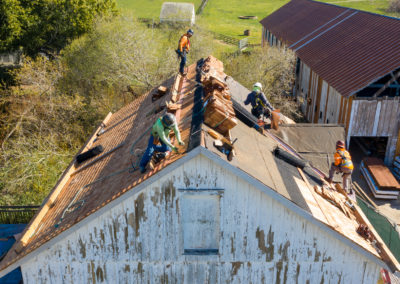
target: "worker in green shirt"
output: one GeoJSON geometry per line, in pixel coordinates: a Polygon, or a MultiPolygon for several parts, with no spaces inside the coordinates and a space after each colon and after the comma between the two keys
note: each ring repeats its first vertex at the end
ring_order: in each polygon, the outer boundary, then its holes
{"type": "Polygon", "coordinates": [[[149,139],[147,148],[140,162],[140,170],[142,174],[146,171],[146,167],[153,155],[154,151],[164,153],[164,157],[166,157],[168,151],[175,150],[173,151],[178,152],[178,148],[170,143],[169,137],[170,131],[173,130],[180,146],[185,144],[181,139],[180,132],[177,125],[175,116],[171,113],[167,113],[162,117],[158,118],[155,124],[153,125],[151,134],[149,139]],[[162,145],[157,145],[159,141],[162,145]]]}

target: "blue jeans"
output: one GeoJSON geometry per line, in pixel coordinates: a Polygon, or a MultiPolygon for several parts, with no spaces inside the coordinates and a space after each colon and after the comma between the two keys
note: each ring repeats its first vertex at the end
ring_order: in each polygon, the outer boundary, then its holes
{"type": "Polygon", "coordinates": [[[186,64],[186,53],[185,51],[181,52],[178,49],[178,53],[180,56],[181,59],[179,71],[182,75],[184,72],[184,68],[186,64]]]}
{"type": "Polygon", "coordinates": [[[140,162],[140,167],[141,167],[145,168],[151,159],[153,155],[154,151],[160,152],[164,152],[171,151],[170,147],[165,144],[160,140],[161,145],[155,145],[154,143],[154,139],[153,135],[150,135],[147,148],[140,162]]]}

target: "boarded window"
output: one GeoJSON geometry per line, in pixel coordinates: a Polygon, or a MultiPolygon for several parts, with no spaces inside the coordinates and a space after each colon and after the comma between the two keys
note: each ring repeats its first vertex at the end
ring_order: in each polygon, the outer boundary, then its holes
{"type": "Polygon", "coordinates": [[[199,194],[191,194],[187,193],[182,196],[181,203],[181,214],[184,251],[185,254],[198,254],[202,255],[207,254],[218,254],[220,230],[220,195],[203,193],[199,194]]]}

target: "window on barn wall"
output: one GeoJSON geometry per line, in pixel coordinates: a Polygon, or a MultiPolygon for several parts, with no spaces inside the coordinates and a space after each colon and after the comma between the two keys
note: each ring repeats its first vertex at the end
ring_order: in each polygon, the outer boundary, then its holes
{"type": "Polygon", "coordinates": [[[220,230],[220,192],[216,192],[213,190],[184,190],[180,200],[182,233],[184,254],[205,255],[214,254],[218,254],[219,250],[220,230]]]}

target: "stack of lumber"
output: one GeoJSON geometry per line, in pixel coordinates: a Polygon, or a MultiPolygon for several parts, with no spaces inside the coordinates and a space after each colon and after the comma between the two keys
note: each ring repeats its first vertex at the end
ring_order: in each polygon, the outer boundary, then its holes
{"type": "Polygon", "coordinates": [[[371,191],[375,198],[384,199],[397,199],[399,195],[400,191],[400,185],[389,169],[384,164],[382,160],[377,158],[368,157],[364,159],[361,163],[361,171],[365,178],[368,184],[371,191]]]}
{"type": "Polygon", "coordinates": [[[400,156],[396,156],[398,157],[395,157],[395,159],[393,163],[393,174],[400,182],[400,156]]]}
{"type": "Polygon", "coordinates": [[[204,93],[204,106],[205,104],[204,120],[205,124],[224,135],[228,133],[229,130],[236,126],[238,122],[235,115],[229,89],[226,83],[218,75],[223,73],[223,63],[210,55],[204,62],[202,68],[202,74],[201,81],[203,85],[204,93]]]}

